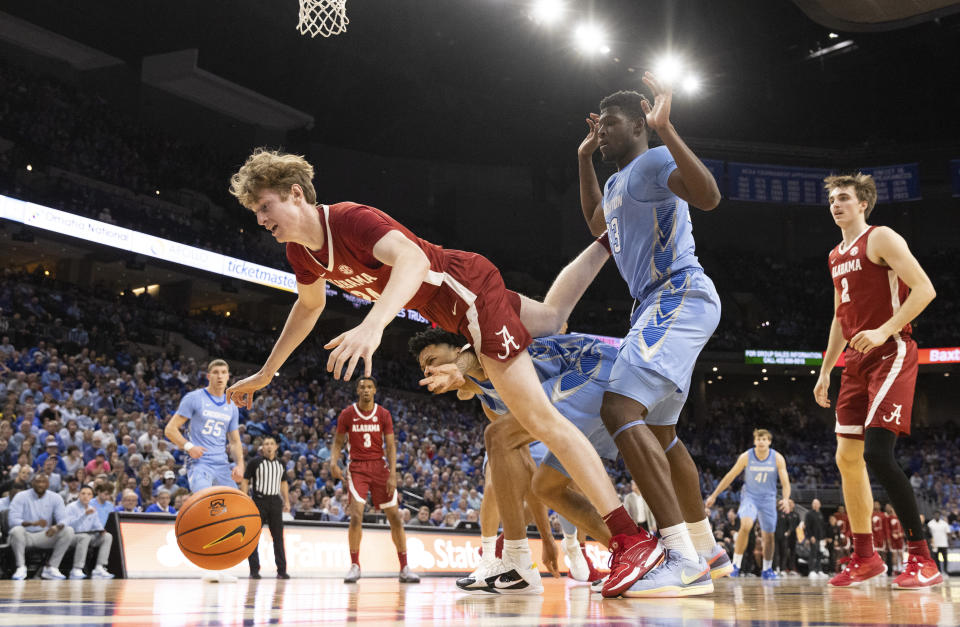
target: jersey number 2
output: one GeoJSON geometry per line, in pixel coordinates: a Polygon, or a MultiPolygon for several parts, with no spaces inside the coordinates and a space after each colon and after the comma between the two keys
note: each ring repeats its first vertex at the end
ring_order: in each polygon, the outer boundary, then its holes
{"type": "Polygon", "coordinates": [[[218,421],[214,419],[208,419],[205,424],[201,432],[204,435],[209,435],[218,436],[222,435],[222,424],[218,421]]]}
{"type": "Polygon", "coordinates": [[[841,303],[846,303],[850,301],[848,278],[842,278],[841,281],[842,290],[841,295],[841,303]]]}

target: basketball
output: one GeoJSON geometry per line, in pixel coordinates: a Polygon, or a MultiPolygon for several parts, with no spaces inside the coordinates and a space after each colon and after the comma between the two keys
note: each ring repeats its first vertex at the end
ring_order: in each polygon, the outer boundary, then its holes
{"type": "Polygon", "coordinates": [[[257,548],[261,529],[261,516],[252,499],[237,489],[219,486],[214,486],[199,491],[186,500],[176,518],[175,529],[178,545],[185,556],[199,567],[210,570],[221,570],[229,568],[243,561],[257,548]]]}

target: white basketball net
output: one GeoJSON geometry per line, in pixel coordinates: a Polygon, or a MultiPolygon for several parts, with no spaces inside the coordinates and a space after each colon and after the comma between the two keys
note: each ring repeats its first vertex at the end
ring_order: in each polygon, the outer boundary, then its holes
{"type": "Polygon", "coordinates": [[[346,0],[299,0],[300,11],[297,28],[301,34],[313,37],[319,35],[327,37],[345,32],[349,21],[346,15],[346,0]]]}

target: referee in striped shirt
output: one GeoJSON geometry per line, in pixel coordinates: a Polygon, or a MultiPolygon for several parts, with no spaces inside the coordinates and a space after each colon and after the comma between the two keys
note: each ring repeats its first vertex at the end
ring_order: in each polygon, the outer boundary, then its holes
{"type": "MultiPolygon", "coordinates": [[[[261,448],[262,455],[249,462],[246,467],[241,489],[245,494],[251,488],[253,499],[260,512],[262,524],[268,526],[273,540],[274,554],[278,579],[290,579],[287,572],[283,536],[282,513],[290,511],[289,498],[289,491],[284,464],[277,457],[278,446],[275,437],[268,435],[262,439],[261,448]]],[[[248,559],[251,579],[260,579],[259,571],[260,567],[258,551],[254,550],[248,559]]]]}

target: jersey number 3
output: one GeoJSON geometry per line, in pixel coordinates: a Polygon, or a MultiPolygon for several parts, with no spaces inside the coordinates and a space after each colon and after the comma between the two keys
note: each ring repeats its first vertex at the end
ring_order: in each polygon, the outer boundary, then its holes
{"type": "Polygon", "coordinates": [[[366,449],[367,448],[371,447],[372,443],[371,439],[371,435],[368,433],[363,433],[363,445],[366,449]]]}
{"type": "Polygon", "coordinates": [[[201,432],[204,435],[209,435],[218,436],[222,435],[222,423],[214,419],[208,419],[204,425],[201,432]]]}
{"type": "Polygon", "coordinates": [[[848,278],[842,278],[841,281],[842,290],[841,295],[841,303],[845,303],[850,302],[849,287],[848,278]]]}
{"type": "Polygon", "coordinates": [[[609,226],[612,251],[615,253],[619,253],[621,249],[621,243],[619,231],[619,220],[615,217],[610,222],[609,226]]]}

